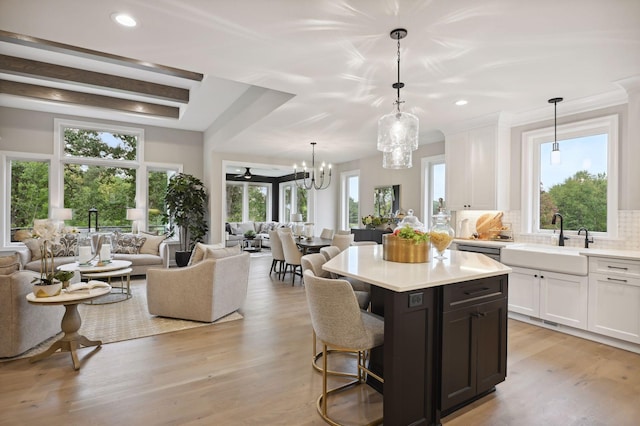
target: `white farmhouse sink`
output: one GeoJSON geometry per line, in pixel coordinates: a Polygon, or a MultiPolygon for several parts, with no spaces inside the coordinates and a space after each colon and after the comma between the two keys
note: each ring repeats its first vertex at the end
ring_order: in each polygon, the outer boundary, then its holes
{"type": "Polygon", "coordinates": [[[516,266],[555,272],[586,276],[588,273],[588,264],[586,256],[580,254],[584,249],[573,247],[565,247],[535,244],[514,244],[501,248],[501,263],[510,266],[516,266]]]}

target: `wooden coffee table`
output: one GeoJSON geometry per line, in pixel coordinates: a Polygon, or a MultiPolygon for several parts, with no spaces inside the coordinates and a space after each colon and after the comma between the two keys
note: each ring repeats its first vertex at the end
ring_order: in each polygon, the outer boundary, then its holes
{"type": "Polygon", "coordinates": [[[65,312],[61,322],[61,330],[65,333],[62,337],[51,345],[45,352],[35,355],[29,359],[32,363],[45,358],[60,350],[62,352],[70,352],[75,371],[80,368],[80,364],[77,353],[77,349],[81,346],[101,346],[102,340],[91,340],[84,336],[78,333],[82,323],[80,315],[77,308],[78,304],[95,298],[103,296],[111,291],[111,287],[105,284],[107,287],[97,287],[87,290],[81,290],[74,292],[68,292],[64,290],[57,296],[41,298],[36,297],[32,292],[25,297],[29,303],[41,305],[65,305],[65,312]]]}

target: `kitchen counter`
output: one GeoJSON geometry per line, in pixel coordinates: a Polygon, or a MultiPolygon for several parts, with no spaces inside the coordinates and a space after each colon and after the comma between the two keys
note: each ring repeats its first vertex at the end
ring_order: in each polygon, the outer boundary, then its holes
{"type": "Polygon", "coordinates": [[[368,246],[352,246],[324,264],[323,269],[338,274],[359,279],[383,288],[397,292],[404,292],[506,274],[512,272],[510,268],[481,254],[451,250],[445,252],[446,260],[431,259],[428,263],[400,263],[383,260],[383,245],[368,246]]]}
{"type": "Polygon", "coordinates": [[[383,394],[384,424],[390,426],[416,424],[433,426],[441,424],[440,418],[492,392],[497,384],[505,380],[507,360],[507,299],[510,268],[483,255],[469,252],[445,251],[445,260],[433,259],[426,263],[400,263],[383,260],[383,245],[352,246],[324,264],[323,269],[345,276],[353,277],[371,284],[371,312],[384,317],[384,344],[370,350],[369,368],[384,377],[384,385],[370,377],[366,382],[383,394]]]}
{"type": "Polygon", "coordinates": [[[499,248],[505,247],[515,243],[512,241],[488,240],[468,239],[454,238],[453,243],[470,245],[482,247],[486,247],[499,248]]]}
{"type": "Polygon", "coordinates": [[[582,255],[589,256],[607,257],[620,259],[633,260],[640,260],[640,251],[629,250],[609,249],[594,249],[590,248],[588,249],[582,249],[578,252],[582,255]]]}

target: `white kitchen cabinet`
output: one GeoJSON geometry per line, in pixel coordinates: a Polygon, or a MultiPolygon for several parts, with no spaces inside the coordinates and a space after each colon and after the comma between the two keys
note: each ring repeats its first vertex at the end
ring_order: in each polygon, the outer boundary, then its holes
{"type": "Polygon", "coordinates": [[[540,301],[540,318],[546,320],[580,329],[587,329],[588,299],[588,288],[589,282],[587,276],[580,276],[550,272],[541,272],[540,301]]]}
{"type": "Polygon", "coordinates": [[[447,207],[451,210],[508,210],[509,178],[509,132],[500,125],[490,125],[470,130],[446,135],[445,140],[446,184],[447,207]]]}
{"type": "Polygon", "coordinates": [[[640,343],[640,261],[613,259],[609,258],[589,257],[589,264],[590,271],[589,278],[589,313],[588,330],[619,339],[635,343],[640,343]]]}
{"type": "Polygon", "coordinates": [[[510,311],[538,318],[540,313],[539,305],[540,293],[540,284],[539,271],[527,268],[511,267],[512,271],[509,275],[508,311],[510,311]]]}
{"type": "Polygon", "coordinates": [[[512,267],[512,271],[509,276],[509,284],[508,307],[510,311],[581,329],[587,329],[588,295],[588,277],[572,275],[518,267],[512,267]]]}

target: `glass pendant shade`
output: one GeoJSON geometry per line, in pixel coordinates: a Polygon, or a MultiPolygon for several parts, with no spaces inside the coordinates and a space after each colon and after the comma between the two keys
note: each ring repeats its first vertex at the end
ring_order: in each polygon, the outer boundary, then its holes
{"type": "Polygon", "coordinates": [[[559,149],[555,149],[555,147],[551,152],[550,159],[551,165],[557,165],[561,164],[561,153],[559,149]]]}
{"type": "Polygon", "coordinates": [[[417,150],[418,144],[419,120],[415,115],[408,113],[398,111],[385,115],[378,120],[378,135],[377,150],[384,152],[390,152],[399,147],[406,147],[411,150],[417,150]]]}
{"type": "Polygon", "coordinates": [[[412,167],[412,151],[409,147],[403,146],[398,146],[391,151],[387,152],[383,152],[383,168],[390,169],[404,169],[412,167]]]}

